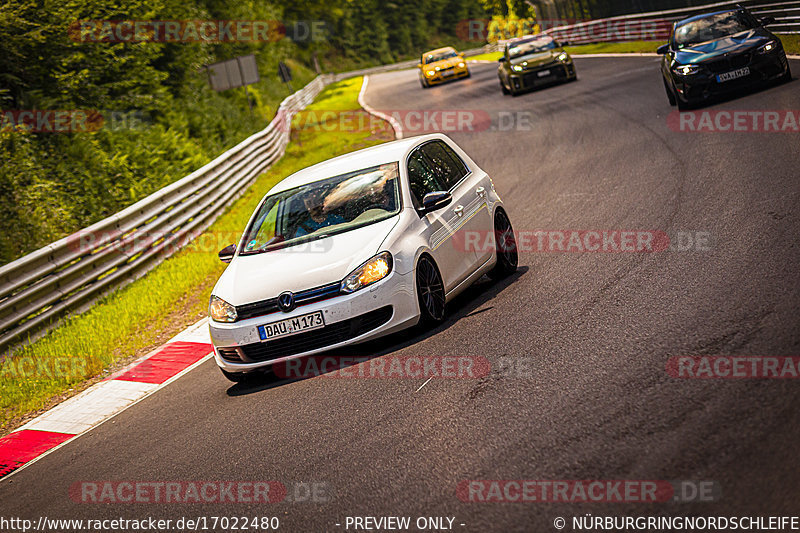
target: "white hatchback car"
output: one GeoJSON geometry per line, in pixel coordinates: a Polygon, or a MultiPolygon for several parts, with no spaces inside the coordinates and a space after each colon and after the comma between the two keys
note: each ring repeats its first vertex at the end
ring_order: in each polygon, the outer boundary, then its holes
{"type": "Polygon", "coordinates": [[[490,178],[451,139],[439,133],[391,142],[340,156],[297,172],[278,183],[266,195],[251,218],[238,245],[231,245],[220,251],[220,259],[230,263],[215,286],[209,303],[210,329],[216,363],[231,381],[241,381],[254,371],[292,359],[386,335],[422,322],[435,323],[444,320],[446,303],[484,274],[500,279],[517,269],[517,248],[511,224],[490,178]]]}

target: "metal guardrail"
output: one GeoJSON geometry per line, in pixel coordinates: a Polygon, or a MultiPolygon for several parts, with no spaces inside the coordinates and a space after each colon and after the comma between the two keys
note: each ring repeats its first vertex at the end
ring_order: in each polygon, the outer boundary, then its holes
{"type": "Polygon", "coordinates": [[[760,17],[773,16],[777,21],[769,27],[773,32],[787,34],[800,34],[800,1],[774,2],[770,3],[756,0],[740,0],[720,2],[693,7],[619,16],[593,20],[549,29],[544,32],[552,36],[557,40],[567,41],[571,44],[587,44],[605,42],[616,42],[634,40],[668,40],[673,21],[718,9],[726,9],[741,5],[748,7],[755,16],[760,17]]]}
{"type": "Polygon", "coordinates": [[[43,333],[58,318],[70,312],[82,312],[100,297],[142,276],[189,242],[193,236],[209,226],[233,200],[261,173],[281,156],[289,139],[289,129],[281,124],[307,105],[335,76],[321,75],[280,103],[277,117],[267,127],[187,176],[139,201],[120,212],[12,262],[0,267],[0,349],[4,350],[10,346],[43,333]]]}
{"type": "MultiPolygon", "coordinates": [[[[283,100],[275,117],[268,126],[189,175],[135,203],[122,211],[14,261],[0,267],[0,360],[17,344],[38,338],[67,314],[83,312],[103,296],[141,277],[187,244],[211,224],[234,199],[243,193],[256,177],[282,156],[289,141],[291,117],[310,103],[327,84],[342,79],[367,74],[414,67],[417,60],[338,74],[320,75],[302,89],[283,100]]],[[[482,53],[485,49],[465,50],[466,56],[482,53]]]]}

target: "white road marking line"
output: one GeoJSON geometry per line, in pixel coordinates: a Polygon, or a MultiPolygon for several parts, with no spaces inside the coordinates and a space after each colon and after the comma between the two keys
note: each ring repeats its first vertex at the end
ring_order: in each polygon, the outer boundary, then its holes
{"type": "Polygon", "coordinates": [[[70,434],[80,434],[127,407],[138,399],[158,386],[154,384],[115,380],[101,382],[80,394],[69,399],[28,423],[22,426],[20,430],[28,429],[70,434]]]}
{"type": "MultiPolygon", "coordinates": [[[[68,434],[78,429],[82,429],[71,438],[48,450],[27,462],[0,479],[0,485],[24,469],[72,442],[77,438],[111,420],[129,408],[146,399],[196,368],[214,356],[212,351],[195,363],[185,368],[161,384],[152,384],[111,379],[94,385],[82,393],[62,403],[19,428],[15,432],[24,429],[51,431],[68,434]],[[85,423],[80,422],[69,425],[62,417],[66,412],[81,413],[80,421],[89,420],[99,410],[87,406],[82,402],[78,403],[79,399],[86,397],[100,389],[105,390],[105,386],[117,392],[117,398],[128,398],[128,403],[109,415],[107,410],[103,413],[100,421],[89,427],[85,427],[85,423]],[[62,429],[47,429],[48,423],[53,427],[62,427],[62,429]],[[146,389],[143,394],[136,394],[140,389],[146,389]],[[109,383],[116,384],[109,387],[109,383]],[[55,411],[55,418],[51,418],[55,411]]],[[[186,331],[193,330],[204,323],[205,319],[189,327],[186,331]]],[[[151,355],[158,352],[160,348],[153,351],[151,355]]],[[[144,362],[145,358],[137,362],[144,362]]]]}
{"type": "Polygon", "coordinates": [[[415,392],[419,392],[427,383],[431,381],[433,376],[429,377],[415,392]]]}
{"type": "Polygon", "coordinates": [[[208,318],[205,318],[187,328],[168,341],[167,345],[175,342],[193,342],[211,344],[210,332],[208,326],[208,318]]]}
{"type": "Polygon", "coordinates": [[[395,133],[395,139],[403,139],[403,130],[401,125],[395,118],[385,114],[372,108],[365,102],[364,97],[368,83],[369,75],[364,75],[361,89],[358,98],[358,102],[361,107],[370,114],[389,122],[395,133]]]}

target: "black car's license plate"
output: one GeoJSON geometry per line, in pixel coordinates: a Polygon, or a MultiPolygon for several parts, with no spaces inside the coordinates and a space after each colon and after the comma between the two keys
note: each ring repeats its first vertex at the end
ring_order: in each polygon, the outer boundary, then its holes
{"type": "Polygon", "coordinates": [[[322,328],[325,326],[322,310],[316,312],[259,326],[258,327],[259,336],[262,341],[268,341],[274,339],[294,335],[306,331],[322,328]]]}
{"type": "Polygon", "coordinates": [[[750,74],[750,67],[744,67],[739,69],[732,71],[716,75],[717,82],[721,83],[727,81],[747,76],[750,74]]]}

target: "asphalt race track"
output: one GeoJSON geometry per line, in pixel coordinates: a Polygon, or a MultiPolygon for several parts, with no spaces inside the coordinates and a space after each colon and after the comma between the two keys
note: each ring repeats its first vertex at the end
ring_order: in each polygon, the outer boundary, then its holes
{"type": "MultiPolygon", "coordinates": [[[[664,370],[670,357],[685,355],[800,356],[800,132],[677,132],[668,125],[669,106],[659,77],[657,57],[576,59],[579,81],[513,97],[501,95],[493,63],[472,65],[472,78],[423,91],[412,70],[371,76],[366,101],[382,112],[443,109],[488,112],[478,131],[457,131],[450,134],[493,178],[516,230],[655,230],[674,238],[701,235],[711,244],[651,253],[593,253],[521,251],[519,274],[501,283],[481,281],[450,305],[450,320],[430,334],[415,332],[350,350],[352,354],[483,355],[493,364],[490,375],[477,379],[421,379],[311,379],[258,386],[230,386],[211,360],[163,390],[0,483],[0,514],[32,518],[172,518],[206,516],[279,516],[282,531],[344,531],[346,516],[453,516],[456,531],[555,531],[552,520],[582,515],[797,515],[799,498],[800,384],[797,380],[674,379],[664,370]],[[460,501],[455,491],[460,481],[473,480],[712,480],[721,491],[711,503],[480,503],[460,501]],[[76,481],[278,480],[290,488],[290,499],[277,504],[81,504],[71,501],[68,490],[76,481]],[[321,484],[326,494],[305,501],[291,494],[299,482],[321,484]],[[524,127],[500,126],[500,112],[522,112],[524,127]]],[[[800,110],[800,80],[712,104],[699,110],[800,110]]]]}

